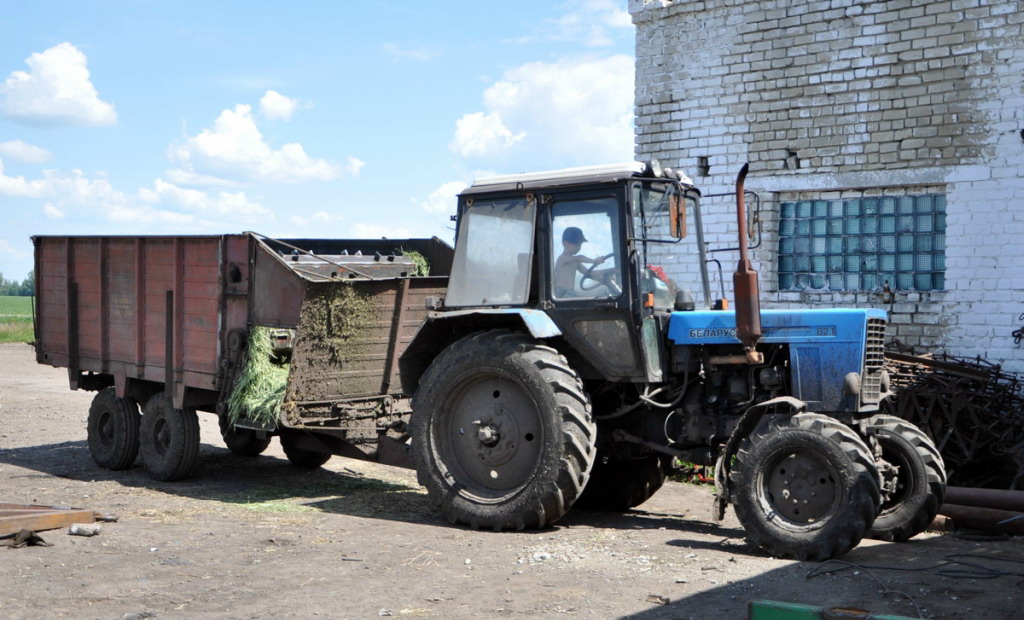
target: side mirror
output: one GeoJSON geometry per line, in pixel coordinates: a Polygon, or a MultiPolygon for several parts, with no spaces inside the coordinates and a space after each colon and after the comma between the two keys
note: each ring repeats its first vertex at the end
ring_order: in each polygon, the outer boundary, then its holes
{"type": "Polygon", "coordinates": [[[669,231],[672,237],[677,239],[681,239],[685,238],[687,233],[686,222],[685,199],[680,195],[674,194],[669,196],[669,231]]]}

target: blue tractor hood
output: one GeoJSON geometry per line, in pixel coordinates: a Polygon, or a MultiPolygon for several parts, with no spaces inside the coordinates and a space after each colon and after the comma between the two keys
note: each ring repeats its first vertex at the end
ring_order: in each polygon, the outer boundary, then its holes
{"type": "MultiPolygon", "coordinates": [[[[822,412],[856,410],[859,406],[856,396],[843,392],[844,381],[849,373],[864,374],[868,319],[887,319],[886,311],[876,309],[782,309],[784,310],[761,310],[762,344],[789,344],[793,396],[806,402],[811,410],[822,412]]],[[[737,345],[735,313],[730,311],[679,311],[671,313],[667,337],[671,345],[684,346],[717,345],[737,345]]]]}

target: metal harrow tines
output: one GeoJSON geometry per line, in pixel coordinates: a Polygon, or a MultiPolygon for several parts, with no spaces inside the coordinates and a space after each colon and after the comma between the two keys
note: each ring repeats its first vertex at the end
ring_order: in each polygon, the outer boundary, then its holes
{"type": "Polygon", "coordinates": [[[1016,374],[1002,371],[999,366],[978,358],[972,360],[945,355],[933,356],[917,356],[886,350],[886,366],[897,394],[884,405],[890,412],[917,425],[933,439],[942,454],[951,484],[959,486],[1001,488],[1024,488],[1024,384],[1016,374]]]}

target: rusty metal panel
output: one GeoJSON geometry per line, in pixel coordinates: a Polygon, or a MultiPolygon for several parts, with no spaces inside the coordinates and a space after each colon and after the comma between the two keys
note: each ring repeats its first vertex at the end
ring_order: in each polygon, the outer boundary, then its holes
{"type": "Polygon", "coordinates": [[[250,306],[250,322],[257,325],[286,328],[295,328],[299,322],[299,314],[307,283],[299,278],[263,246],[253,241],[251,246],[252,258],[252,290],[250,306]]]}

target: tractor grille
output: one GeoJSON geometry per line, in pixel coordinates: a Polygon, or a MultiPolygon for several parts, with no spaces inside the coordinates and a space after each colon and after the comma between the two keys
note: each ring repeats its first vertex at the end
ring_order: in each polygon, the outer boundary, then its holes
{"type": "Polygon", "coordinates": [[[864,370],[862,380],[862,390],[861,399],[863,404],[879,402],[881,394],[881,379],[884,362],[884,338],[886,322],[882,319],[871,318],[867,322],[867,330],[865,348],[864,370]]]}

